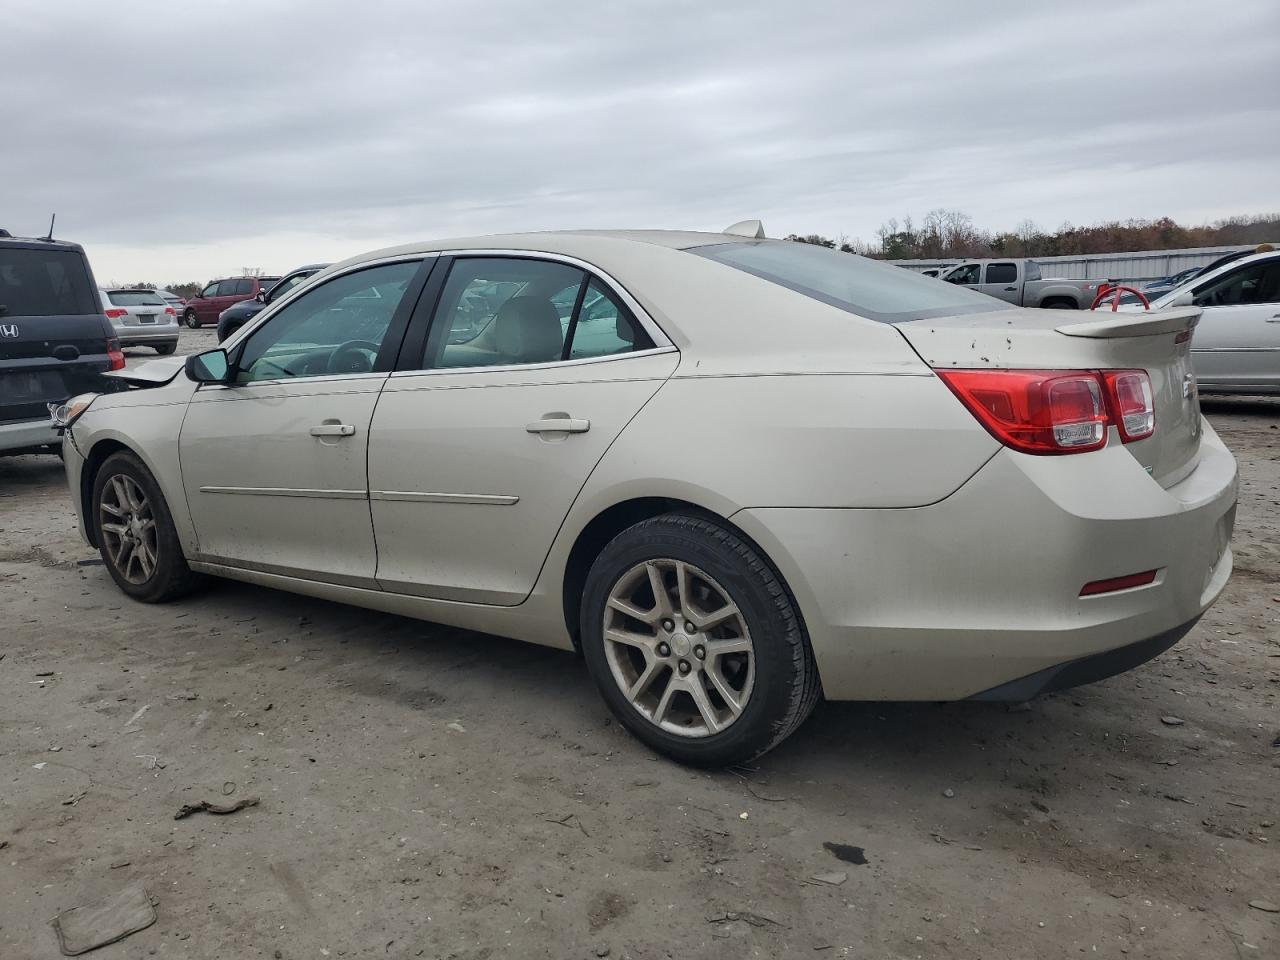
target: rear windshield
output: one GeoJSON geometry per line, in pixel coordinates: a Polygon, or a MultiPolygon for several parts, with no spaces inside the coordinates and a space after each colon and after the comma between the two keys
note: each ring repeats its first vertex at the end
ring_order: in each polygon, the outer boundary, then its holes
{"type": "Polygon", "coordinates": [[[1010,309],[1011,304],[888,264],[814,245],[796,242],[763,240],[725,243],[692,248],[687,251],[720,262],[864,318],[887,323],[1010,309]]]}
{"type": "Polygon", "coordinates": [[[87,315],[100,313],[101,309],[91,285],[83,254],[77,251],[61,249],[29,249],[0,247],[0,318],[27,316],[87,315]]]}
{"type": "Polygon", "coordinates": [[[115,306],[164,306],[166,301],[153,291],[109,291],[107,295],[111,303],[115,306]]]}

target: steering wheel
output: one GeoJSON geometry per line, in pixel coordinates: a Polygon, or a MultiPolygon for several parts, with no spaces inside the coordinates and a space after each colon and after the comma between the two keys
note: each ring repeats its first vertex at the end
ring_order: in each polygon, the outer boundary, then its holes
{"type": "Polygon", "coordinates": [[[331,374],[343,374],[372,372],[374,360],[380,348],[379,345],[365,340],[352,340],[341,344],[332,351],[327,360],[327,372],[331,374]],[[367,351],[373,356],[367,356],[361,351],[367,351]]]}
{"type": "Polygon", "coordinates": [[[1147,297],[1139,290],[1132,287],[1119,285],[1111,287],[1104,284],[1100,288],[1090,308],[1092,310],[1096,310],[1100,304],[1108,297],[1112,298],[1111,308],[1112,312],[1117,312],[1122,292],[1130,292],[1136,295],[1142,303],[1145,311],[1150,309],[1150,303],[1147,297]]]}

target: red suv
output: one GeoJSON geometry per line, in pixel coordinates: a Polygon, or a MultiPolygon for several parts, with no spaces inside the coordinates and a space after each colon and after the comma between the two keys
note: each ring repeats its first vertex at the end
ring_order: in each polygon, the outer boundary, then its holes
{"type": "Polygon", "coordinates": [[[197,328],[206,323],[216,324],[220,313],[228,307],[239,302],[256,298],[259,293],[268,291],[279,281],[280,277],[240,277],[213,281],[206,286],[203,291],[187,301],[183,314],[183,320],[188,327],[197,328]]]}

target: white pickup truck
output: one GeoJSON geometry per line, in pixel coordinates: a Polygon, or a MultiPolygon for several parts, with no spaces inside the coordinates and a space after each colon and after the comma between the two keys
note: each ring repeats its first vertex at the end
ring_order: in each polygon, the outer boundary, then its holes
{"type": "Polygon", "coordinates": [[[1100,286],[1108,282],[1100,280],[1042,279],[1039,264],[1031,259],[988,259],[967,261],[952,267],[940,274],[939,279],[951,283],[968,286],[975,290],[1020,306],[1059,309],[1087,309],[1092,305],[1100,286]]]}

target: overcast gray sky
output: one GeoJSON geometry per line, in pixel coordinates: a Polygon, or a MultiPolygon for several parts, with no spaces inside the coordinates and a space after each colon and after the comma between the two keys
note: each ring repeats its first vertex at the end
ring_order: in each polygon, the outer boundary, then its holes
{"type": "Polygon", "coordinates": [[[5,5],[0,130],[0,224],[17,233],[43,233],[56,210],[59,236],[86,244],[100,280],[198,281],[256,265],[271,273],[404,240],[522,229],[623,226],[719,229],[740,218],[761,217],[771,236],[813,232],[871,239],[884,219],[944,207],[964,210],[982,227],[1011,228],[1027,217],[1046,227],[1114,218],[1170,216],[1189,222],[1280,209],[1280,4],[1276,0],[1012,3],[717,2],[329,2],[102,3],[97,0],[10,0],[5,5]]]}

